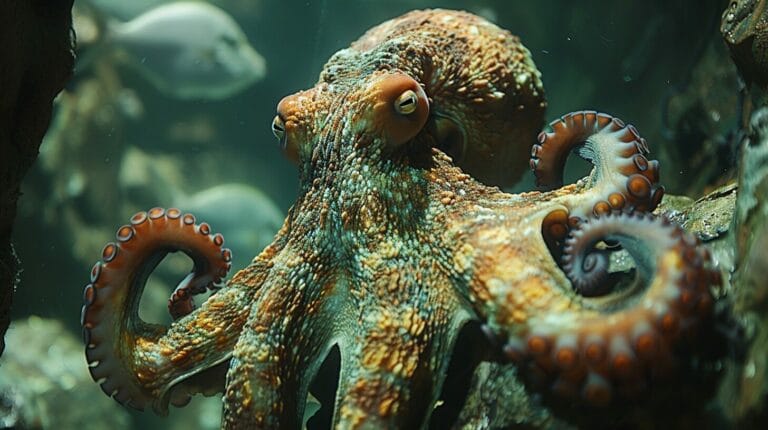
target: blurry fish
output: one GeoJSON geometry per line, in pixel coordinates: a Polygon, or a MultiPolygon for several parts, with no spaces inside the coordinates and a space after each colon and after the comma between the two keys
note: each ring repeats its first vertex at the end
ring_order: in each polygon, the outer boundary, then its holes
{"type": "Polygon", "coordinates": [[[165,3],[169,3],[173,0],[86,0],[102,11],[113,17],[123,20],[129,20],[153,8],[165,3]]]}
{"type": "Polygon", "coordinates": [[[222,99],[232,96],[264,77],[266,72],[265,60],[249,43],[241,28],[227,13],[212,5],[202,2],[182,1],[159,6],[125,23],[108,23],[106,36],[98,55],[108,49],[117,51],[117,58],[135,69],[161,91],[178,99],[222,99]]]}
{"type": "Polygon", "coordinates": [[[243,184],[229,183],[212,187],[188,196],[177,198],[174,204],[179,208],[194,214],[200,220],[209,223],[214,230],[221,233],[225,239],[225,246],[232,250],[233,258],[233,267],[239,269],[244,267],[271,242],[284,221],[284,214],[267,195],[256,188],[243,184]]]}

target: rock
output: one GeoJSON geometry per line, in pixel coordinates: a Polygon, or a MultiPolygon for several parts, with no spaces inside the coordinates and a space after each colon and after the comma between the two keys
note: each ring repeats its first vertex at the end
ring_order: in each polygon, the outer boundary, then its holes
{"type": "Polygon", "coordinates": [[[73,0],[8,0],[0,3],[0,78],[3,87],[0,93],[0,355],[5,347],[1,337],[9,323],[9,311],[13,287],[17,280],[18,262],[10,243],[11,229],[15,216],[20,182],[37,157],[39,145],[50,121],[53,100],[71,76],[74,62],[73,37],[71,30],[71,11],[73,0]]]}
{"type": "Polygon", "coordinates": [[[736,361],[722,387],[720,396],[728,413],[738,427],[755,426],[768,420],[768,410],[766,406],[768,398],[768,285],[764,277],[768,267],[768,108],[761,108],[752,117],[748,138],[744,141],[740,175],[740,191],[737,199],[734,220],[734,236],[736,256],[733,278],[734,309],[743,322],[749,343],[743,360],[736,361]]]}
{"type": "Polygon", "coordinates": [[[755,83],[764,88],[768,83],[768,31],[768,11],[765,0],[733,0],[724,11],[722,15],[720,30],[726,43],[730,49],[735,63],[747,83],[755,83]]]}
{"type": "MultiPolygon", "coordinates": [[[[729,235],[735,206],[738,187],[735,183],[729,183],[696,200],[685,196],[665,195],[663,201],[654,212],[657,216],[665,216],[699,238],[710,251],[715,262],[726,280],[733,269],[734,261],[734,255],[732,241],[729,235]]],[[[634,267],[634,262],[627,252],[622,250],[611,254],[611,272],[621,272],[626,271],[634,267]]]]}
{"type": "Polygon", "coordinates": [[[0,368],[0,427],[26,429],[69,429],[80,428],[112,430],[128,429],[130,420],[128,414],[122,407],[102,392],[98,385],[93,383],[84,359],[82,341],[66,331],[60,322],[33,316],[25,320],[15,321],[7,333],[7,350],[0,368]]]}
{"type": "Polygon", "coordinates": [[[518,380],[515,366],[510,364],[502,364],[491,362],[484,362],[477,366],[472,378],[470,393],[454,428],[463,430],[478,429],[521,428],[559,428],[563,429],[572,428],[564,423],[553,418],[548,410],[541,406],[528,395],[523,384],[518,380]]]}
{"type": "Polygon", "coordinates": [[[729,233],[732,228],[732,223],[736,202],[738,187],[734,182],[721,187],[694,201],[690,198],[677,196],[665,196],[664,200],[655,213],[666,215],[679,224],[686,230],[696,235],[712,253],[713,259],[724,275],[724,279],[728,279],[728,275],[733,271],[734,261],[734,253],[732,241],[729,233]]]}

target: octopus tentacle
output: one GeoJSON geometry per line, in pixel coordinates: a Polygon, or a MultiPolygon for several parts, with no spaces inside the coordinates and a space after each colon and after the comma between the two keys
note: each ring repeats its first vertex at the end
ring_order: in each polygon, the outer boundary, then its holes
{"type": "Polygon", "coordinates": [[[227,353],[215,344],[220,343],[234,343],[239,311],[227,305],[244,293],[237,289],[229,290],[204,305],[195,316],[176,321],[170,329],[142,321],[138,315],[138,305],[147,277],[168,252],[181,250],[193,259],[194,268],[172,295],[168,308],[176,318],[192,311],[191,296],[221,282],[229,269],[231,256],[228,249],[222,249],[223,239],[220,235],[212,235],[207,224],[196,225],[193,215],[181,213],[178,209],[154,208],[147,212],[140,212],[133,216],[130,223],[117,230],[117,242],[105,245],[100,261],[93,266],[90,283],[85,287],[81,320],[86,348],[86,357],[92,377],[100,384],[105,393],[123,404],[142,410],[149,402],[162,400],[154,406],[160,413],[164,412],[164,402],[185,403],[184,396],[171,398],[170,387],[187,377],[228,359],[227,353]],[[211,321],[214,326],[226,325],[226,330],[205,332],[201,326],[211,321]]]}
{"type": "Polygon", "coordinates": [[[566,243],[564,263],[564,268],[576,292],[583,296],[588,297],[601,296],[610,290],[610,285],[608,282],[608,272],[610,261],[609,251],[594,249],[590,252],[585,251],[580,249],[579,251],[574,250],[577,244],[585,244],[585,241],[577,241],[575,236],[571,236],[570,240],[566,243]]]}
{"type": "Polygon", "coordinates": [[[530,164],[539,186],[544,189],[552,189],[562,186],[564,166],[570,150],[578,149],[578,154],[593,163],[594,168],[588,180],[592,190],[580,197],[581,201],[574,209],[572,215],[580,217],[603,214],[616,210],[652,211],[659,203],[663,195],[663,188],[658,183],[659,170],[657,160],[647,160],[648,146],[633,125],[626,125],[619,119],[606,114],[593,111],[579,111],[565,115],[549,124],[552,131],[539,133],[538,142],[532,148],[530,164]]]}
{"type": "Polygon", "coordinates": [[[339,380],[334,421],[334,428],[424,428],[438,398],[453,347],[463,320],[459,315],[430,322],[429,313],[433,311],[442,312],[423,305],[405,306],[401,309],[383,309],[366,313],[354,334],[340,344],[342,365],[339,380]]]}
{"type": "MultiPolygon", "coordinates": [[[[250,315],[235,345],[230,348],[233,352],[227,379],[224,400],[223,428],[231,429],[270,428],[299,428],[306,404],[301,400],[306,399],[309,385],[332,346],[332,331],[334,319],[341,316],[327,307],[325,294],[332,293],[333,282],[325,274],[313,269],[311,265],[282,260],[277,256],[274,267],[259,293],[254,299],[250,315]]],[[[291,251],[282,255],[291,259],[291,251]]]]}
{"type": "Polygon", "coordinates": [[[526,332],[511,337],[504,348],[508,358],[528,364],[527,378],[536,385],[546,385],[559,394],[583,398],[591,405],[604,405],[619,397],[625,397],[641,390],[648,382],[668,374],[675,364],[677,350],[695,342],[696,329],[711,318],[713,311],[713,297],[709,287],[721,283],[719,272],[712,269],[708,253],[698,245],[697,240],[666,220],[642,214],[609,214],[582,222],[566,241],[565,256],[567,274],[579,291],[589,290],[595,297],[583,297],[575,302],[578,308],[528,320],[526,332]],[[638,278],[633,285],[621,291],[600,290],[599,283],[608,267],[602,256],[591,257],[595,243],[607,239],[617,240],[636,259],[638,278]],[[653,274],[652,279],[644,279],[642,274],[653,274]]]}

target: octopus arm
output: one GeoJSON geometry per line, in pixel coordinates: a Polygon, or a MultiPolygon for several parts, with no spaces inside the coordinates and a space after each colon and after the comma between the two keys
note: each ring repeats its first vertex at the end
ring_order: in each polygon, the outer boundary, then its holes
{"type": "Polygon", "coordinates": [[[461,327],[469,318],[469,313],[458,310],[454,297],[444,294],[426,294],[411,297],[412,300],[362,313],[354,327],[339,345],[341,354],[341,368],[336,399],[334,422],[335,428],[425,428],[438,399],[453,348],[461,327]]]}
{"type": "MultiPolygon", "coordinates": [[[[198,293],[218,284],[229,268],[230,252],[222,248],[223,240],[220,235],[212,235],[206,223],[196,225],[194,218],[175,209],[154,209],[134,215],[130,224],[118,229],[117,242],[105,245],[102,258],[92,269],[90,283],[85,287],[82,323],[90,372],[106,394],[123,404],[140,409],[151,403],[157,413],[166,414],[169,401],[179,406],[188,402],[189,394],[181,388],[181,382],[227,360],[248,312],[242,305],[253,292],[251,288],[235,285],[221,289],[199,308],[173,322],[169,328],[144,322],[138,315],[138,307],[147,277],[167,252],[182,250],[192,258],[195,268],[173,295],[169,303],[170,310],[179,312],[191,303],[191,293],[198,293]]],[[[184,388],[207,391],[220,385],[215,381],[201,379],[184,388]]]]}
{"type": "Polygon", "coordinates": [[[609,115],[592,111],[581,111],[568,114],[550,123],[550,131],[542,132],[533,148],[530,163],[539,186],[544,189],[554,189],[562,186],[564,168],[568,154],[573,150],[595,166],[589,176],[582,181],[583,192],[565,195],[562,199],[572,209],[571,216],[582,217],[604,214],[616,210],[648,212],[653,210],[661,200],[664,190],[659,184],[659,169],[657,160],[647,160],[648,148],[647,142],[640,136],[635,127],[609,115]]]}
{"type": "Polygon", "coordinates": [[[604,291],[594,297],[568,293],[557,280],[522,279],[514,286],[515,294],[504,288],[497,290],[510,293],[494,299],[504,315],[522,317],[505,323],[511,330],[504,351],[510,359],[529,364],[534,371],[525,373],[530,381],[545,386],[566,397],[580,397],[589,404],[602,406],[653,384],[656,380],[669,378],[685,355],[678,352],[697,346],[699,328],[712,319],[714,299],[710,288],[720,283],[720,273],[713,269],[707,251],[698,245],[697,240],[666,220],[646,215],[611,214],[584,222],[567,238],[563,257],[565,273],[573,284],[583,289],[597,288],[606,279],[598,274],[608,269],[607,262],[594,245],[607,240],[618,241],[635,259],[639,276],[631,286],[613,291],[604,291]]]}
{"type": "Polygon", "coordinates": [[[288,248],[277,259],[260,292],[254,299],[250,314],[235,345],[230,348],[233,352],[227,376],[224,403],[223,427],[229,429],[250,428],[298,428],[303,421],[309,385],[333,345],[335,320],[340,314],[325,303],[334,302],[332,295],[337,294],[332,279],[313,269],[310,264],[287,261],[297,254],[288,248]]]}

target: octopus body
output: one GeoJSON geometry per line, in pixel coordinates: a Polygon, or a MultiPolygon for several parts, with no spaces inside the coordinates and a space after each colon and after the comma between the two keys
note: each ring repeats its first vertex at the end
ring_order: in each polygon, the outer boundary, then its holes
{"type": "Polygon", "coordinates": [[[480,323],[502,359],[515,362],[528,386],[551,396],[599,407],[613,405],[658,386],[699,351],[700,338],[713,314],[712,287],[721,283],[706,251],[678,226],[650,214],[662,197],[657,163],[647,159],[648,145],[635,128],[607,115],[585,110],[565,115],[536,137],[545,105],[539,77],[528,53],[513,35],[469,13],[434,10],[413,12],[379,25],[328,61],[316,86],[281,100],[272,127],[286,155],[298,165],[302,189],[273,243],[222,286],[231,256],[209,226],[176,209],[155,209],[137,215],[117,232],[117,242],[107,245],[86,289],[82,318],[91,372],[107,394],[124,404],[164,412],[169,404],[183,405],[192,393],[224,390],[224,428],[299,428],[309,386],[332,347],[338,348],[341,359],[333,410],[335,428],[415,428],[427,426],[439,396],[460,329],[472,321],[480,323]],[[168,251],[186,251],[196,265],[172,295],[168,307],[175,319],[168,327],[147,324],[138,317],[137,307],[147,275],[168,251]],[[616,246],[628,251],[636,261],[636,277],[630,282],[612,282],[607,256],[616,246]],[[528,162],[542,190],[513,195],[475,179],[501,183],[516,177],[528,162]],[[591,174],[575,183],[562,185],[564,160],[571,149],[593,163],[591,174]],[[215,292],[196,309],[192,296],[211,289],[215,292]]]}

